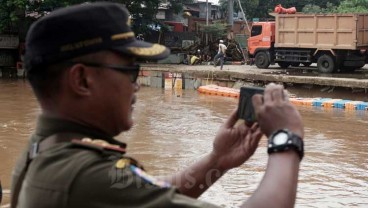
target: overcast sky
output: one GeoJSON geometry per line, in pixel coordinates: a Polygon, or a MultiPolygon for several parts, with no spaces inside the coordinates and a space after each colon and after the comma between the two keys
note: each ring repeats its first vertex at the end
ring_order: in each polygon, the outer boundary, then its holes
{"type": "MultiPolygon", "coordinates": [[[[209,0],[207,1],[212,2],[218,4],[218,0],[209,0]]],[[[200,1],[204,1],[206,0],[202,0],[200,1]]]]}

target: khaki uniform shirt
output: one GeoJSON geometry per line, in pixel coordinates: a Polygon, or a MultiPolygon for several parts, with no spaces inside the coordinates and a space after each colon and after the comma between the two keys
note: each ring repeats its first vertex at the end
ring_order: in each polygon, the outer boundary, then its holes
{"type": "MultiPolygon", "coordinates": [[[[90,208],[97,207],[138,207],[218,207],[180,194],[177,189],[166,182],[158,180],[146,174],[135,160],[125,155],[122,151],[102,147],[94,144],[90,145],[79,142],[63,142],[54,145],[35,156],[28,168],[18,199],[18,207],[40,208],[47,207],[59,208],[64,207],[86,207],[90,208]]],[[[100,139],[121,147],[125,149],[125,144],[119,142],[101,132],[72,122],[40,116],[35,133],[31,138],[30,144],[41,141],[51,135],[59,133],[71,133],[70,137],[100,139]]],[[[13,174],[12,190],[14,190],[14,182],[18,180],[20,172],[26,161],[27,151],[25,151],[22,157],[18,162],[13,174]]]]}

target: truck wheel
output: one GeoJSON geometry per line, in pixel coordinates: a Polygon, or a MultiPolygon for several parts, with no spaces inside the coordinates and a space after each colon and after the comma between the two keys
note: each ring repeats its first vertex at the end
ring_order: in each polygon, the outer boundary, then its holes
{"type": "Polygon", "coordinates": [[[269,67],[270,63],[270,62],[266,53],[267,52],[260,51],[262,52],[257,53],[255,57],[255,63],[257,67],[263,69],[267,69],[269,67]]]}
{"type": "Polygon", "coordinates": [[[285,69],[289,67],[290,65],[290,63],[286,62],[278,62],[278,64],[281,68],[285,69]]]}
{"type": "Polygon", "coordinates": [[[291,66],[295,67],[299,67],[300,63],[298,62],[294,62],[290,64],[291,66]]]}
{"type": "Polygon", "coordinates": [[[324,73],[331,73],[335,71],[336,70],[336,66],[334,58],[329,55],[324,54],[318,58],[317,65],[317,69],[318,67],[319,72],[324,73]]]}

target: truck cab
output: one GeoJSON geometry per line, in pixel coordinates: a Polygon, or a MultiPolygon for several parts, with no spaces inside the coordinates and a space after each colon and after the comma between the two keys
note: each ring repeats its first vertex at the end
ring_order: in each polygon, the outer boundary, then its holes
{"type": "Polygon", "coordinates": [[[269,66],[270,62],[270,57],[269,50],[273,47],[275,40],[275,22],[257,22],[252,24],[251,35],[248,39],[248,49],[249,57],[254,58],[257,56],[259,56],[255,59],[259,61],[257,62],[256,60],[256,66],[260,65],[262,69],[263,68],[267,68],[269,66]]]}

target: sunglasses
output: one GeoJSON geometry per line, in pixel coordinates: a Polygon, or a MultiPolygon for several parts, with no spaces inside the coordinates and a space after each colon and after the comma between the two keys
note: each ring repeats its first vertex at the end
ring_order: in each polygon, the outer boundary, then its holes
{"type": "Polygon", "coordinates": [[[121,72],[129,76],[129,78],[132,83],[136,83],[138,76],[139,76],[140,66],[139,64],[136,64],[132,66],[122,66],[106,64],[96,63],[77,62],[72,62],[72,64],[75,64],[79,63],[85,65],[85,66],[94,67],[106,68],[121,72]]]}

